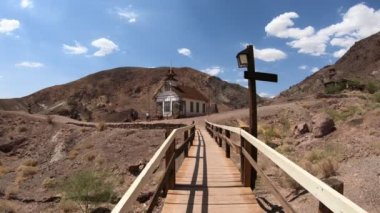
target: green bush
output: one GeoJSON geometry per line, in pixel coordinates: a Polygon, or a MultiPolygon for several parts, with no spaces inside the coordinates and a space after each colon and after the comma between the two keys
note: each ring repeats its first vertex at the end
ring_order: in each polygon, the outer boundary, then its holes
{"type": "Polygon", "coordinates": [[[367,91],[371,94],[373,94],[377,92],[379,88],[378,87],[375,83],[371,82],[367,84],[367,91]]]}
{"type": "Polygon", "coordinates": [[[339,93],[344,90],[344,85],[339,83],[337,84],[331,84],[325,87],[325,93],[328,94],[334,94],[339,93]]]}
{"type": "Polygon", "coordinates": [[[76,174],[70,177],[66,180],[61,183],[61,189],[66,199],[71,200],[76,202],[82,211],[86,213],[90,211],[90,206],[97,203],[104,202],[109,202],[111,198],[113,193],[111,184],[105,181],[105,175],[100,174],[93,171],[81,171],[76,174]]]}

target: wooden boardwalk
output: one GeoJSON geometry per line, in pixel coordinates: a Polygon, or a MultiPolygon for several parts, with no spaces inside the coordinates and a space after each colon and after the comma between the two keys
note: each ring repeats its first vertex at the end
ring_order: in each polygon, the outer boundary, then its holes
{"type": "Polygon", "coordinates": [[[219,213],[226,212],[264,212],[257,203],[255,196],[249,187],[243,187],[240,180],[240,173],[231,160],[225,157],[225,153],[214,141],[204,128],[196,131],[194,143],[189,150],[189,156],[185,158],[181,166],[176,174],[176,184],[174,190],[169,190],[163,206],[162,212],[201,212],[205,213],[210,212],[215,212],[219,213]]]}

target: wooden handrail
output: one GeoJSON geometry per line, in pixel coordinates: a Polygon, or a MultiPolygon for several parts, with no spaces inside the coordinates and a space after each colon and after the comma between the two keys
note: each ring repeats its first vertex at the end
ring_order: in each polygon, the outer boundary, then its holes
{"type": "MultiPolygon", "coordinates": [[[[137,198],[143,187],[149,180],[149,178],[159,165],[161,161],[167,154],[168,149],[174,144],[176,136],[184,132],[189,130],[191,131],[190,136],[191,139],[184,140],[184,143],[191,143],[190,141],[194,139],[195,131],[195,126],[193,125],[174,129],[155,153],[148,163],[147,163],[145,167],[137,177],[120,200],[113,209],[111,213],[128,212],[132,207],[133,203],[135,203],[137,198]]],[[[162,181],[170,181],[168,177],[166,177],[171,175],[167,174],[171,167],[173,167],[176,155],[175,156],[175,152],[173,152],[168,165],[162,181]]],[[[160,183],[156,190],[161,190],[162,184],[160,183]]],[[[183,152],[185,149],[183,147],[183,152]]]]}
{"type": "MultiPolygon", "coordinates": [[[[206,121],[206,127],[211,135],[217,134],[215,130],[217,128],[229,131],[234,133],[242,137],[247,142],[251,145],[257,148],[260,152],[274,163],[292,178],[297,182],[305,189],[312,194],[321,202],[327,207],[334,212],[350,212],[354,213],[361,212],[367,212],[344,196],[333,189],[325,183],[309,173],[293,162],[270,147],[263,142],[258,139],[254,137],[244,130],[239,128],[215,124],[207,121],[206,121]]],[[[246,159],[252,164],[252,159],[243,147],[240,148],[244,150],[241,152],[242,158],[246,159]]]]}

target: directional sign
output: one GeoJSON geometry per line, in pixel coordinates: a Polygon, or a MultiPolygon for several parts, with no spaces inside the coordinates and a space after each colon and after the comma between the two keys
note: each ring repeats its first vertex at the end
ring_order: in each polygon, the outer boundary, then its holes
{"type": "Polygon", "coordinates": [[[258,72],[253,72],[245,71],[244,74],[244,78],[247,79],[256,80],[265,81],[274,82],[278,82],[278,76],[275,74],[266,73],[258,72]]]}

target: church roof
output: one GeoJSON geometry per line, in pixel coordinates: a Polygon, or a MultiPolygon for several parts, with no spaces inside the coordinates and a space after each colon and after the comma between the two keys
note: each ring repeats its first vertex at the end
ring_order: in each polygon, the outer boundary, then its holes
{"type": "Polygon", "coordinates": [[[208,100],[207,98],[196,89],[191,87],[180,85],[182,86],[179,86],[173,87],[177,95],[181,97],[181,98],[185,98],[197,100],[201,100],[207,102],[208,100]]]}

